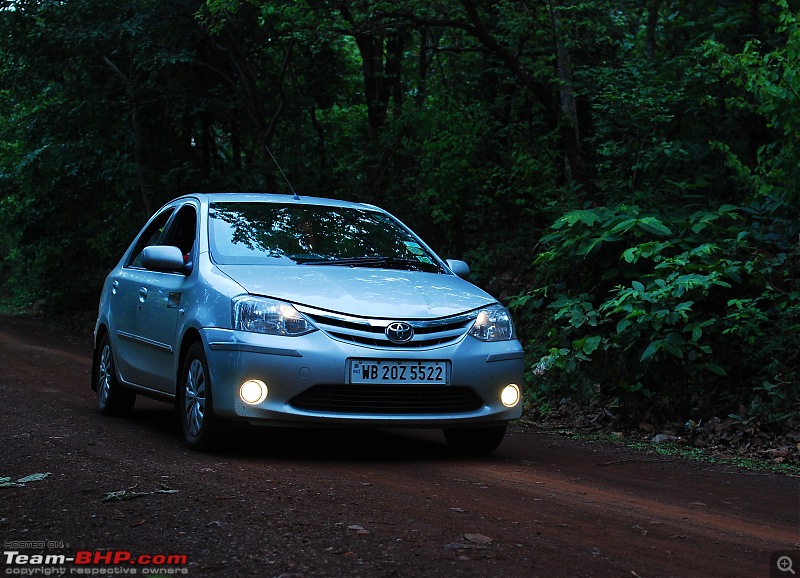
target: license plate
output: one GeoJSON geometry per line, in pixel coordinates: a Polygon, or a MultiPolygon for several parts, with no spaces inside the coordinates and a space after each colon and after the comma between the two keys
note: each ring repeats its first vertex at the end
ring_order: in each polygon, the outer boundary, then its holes
{"type": "Polygon", "coordinates": [[[356,359],[350,361],[349,374],[351,384],[435,384],[444,385],[449,383],[449,363],[445,361],[423,361],[356,359]]]}

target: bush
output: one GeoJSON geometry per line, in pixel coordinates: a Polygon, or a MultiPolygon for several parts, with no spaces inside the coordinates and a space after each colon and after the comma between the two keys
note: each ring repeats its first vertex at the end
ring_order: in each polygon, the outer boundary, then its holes
{"type": "Polygon", "coordinates": [[[547,280],[542,286],[514,297],[511,304],[528,339],[531,359],[530,384],[540,391],[589,395],[599,392],[618,397],[630,410],[647,406],[671,407],[676,417],[700,417],[726,408],[733,413],[742,403],[756,411],[776,416],[800,401],[800,375],[799,346],[800,294],[797,289],[798,247],[792,243],[800,231],[797,223],[781,217],[792,213],[786,202],[772,201],[748,206],[724,205],[713,211],[670,210],[669,215],[631,205],[571,211],[557,220],[542,241],[548,248],[535,259],[547,280]]]}

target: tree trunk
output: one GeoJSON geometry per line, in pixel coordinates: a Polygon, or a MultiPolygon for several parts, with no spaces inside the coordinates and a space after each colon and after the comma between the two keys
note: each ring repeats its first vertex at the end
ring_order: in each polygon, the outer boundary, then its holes
{"type": "Polygon", "coordinates": [[[565,147],[565,173],[568,181],[572,186],[576,181],[576,175],[583,175],[585,170],[581,144],[580,129],[574,92],[574,81],[570,56],[568,47],[564,40],[562,33],[562,25],[560,17],[561,6],[557,0],[552,0],[550,4],[550,12],[553,37],[556,49],[557,72],[559,84],[561,114],[560,131],[565,147]]]}
{"type": "Polygon", "coordinates": [[[402,61],[405,45],[405,39],[406,35],[404,30],[398,30],[389,34],[387,40],[386,75],[388,86],[387,93],[391,94],[393,105],[392,111],[395,118],[399,117],[402,112],[402,108],[404,97],[404,93],[402,83],[402,61]]]}
{"type": "MultiPolygon", "coordinates": [[[[558,103],[549,84],[535,79],[525,67],[520,58],[507,47],[501,44],[489,31],[481,19],[475,4],[472,0],[459,0],[465,9],[469,26],[459,26],[464,29],[502,60],[509,69],[528,90],[545,110],[547,124],[554,130],[558,130],[565,158],[565,178],[570,184],[580,186],[587,196],[591,196],[593,191],[584,159],[580,140],[576,114],[572,113],[574,120],[570,120],[570,102],[574,103],[574,97],[567,99],[567,109],[558,103]]],[[[568,59],[563,65],[564,73],[571,72],[568,59]]]]}
{"type": "Polygon", "coordinates": [[[143,139],[139,114],[140,112],[132,79],[124,75],[118,67],[107,57],[103,56],[102,60],[123,82],[130,97],[132,110],[132,128],[134,136],[134,156],[136,171],[137,182],[145,211],[148,217],[153,214],[154,210],[146,181],[143,160],[143,139]]]}
{"type": "Polygon", "coordinates": [[[418,84],[417,91],[414,97],[415,102],[417,106],[421,106],[424,102],[427,96],[427,81],[428,71],[430,64],[430,47],[431,33],[427,27],[423,27],[419,29],[420,37],[420,42],[418,64],[418,84]]]}
{"type": "Polygon", "coordinates": [[[373,33],[355,33],[354,37],[362,59],[362,67],[364,82],[364,87],[368,116],[368,131],[371,138],[375,138],[385,124],[388,107],[388,90],[383,57],[384,39],[383,34],[373,33]]]}
{"type": "Polygon", "coordinates": [[[652,0],[649,6],[646,30],[646,51],[648,59],[652,60],[655,57],[657,45],[657,36],[656,32],[658,24],[660,6],[663,0],[652,0]]]}

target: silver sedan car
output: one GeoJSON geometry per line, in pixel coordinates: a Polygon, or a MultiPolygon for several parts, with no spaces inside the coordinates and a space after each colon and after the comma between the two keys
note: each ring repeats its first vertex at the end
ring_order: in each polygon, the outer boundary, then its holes
{"type": "Polygon", "coordinates": [[[520,417],[523,352],[508,311],[492,297],[462,278],[470,272],[465,262],[440,259],[418,236],[392,215],[374,206],[326,199],[251,193],[216,193],[185,196],[168,203],[153,215],[104,282],[95,331],[92,383],[101,413],[117,415],[130,413],[138,394],[176,404],[187,446],[201,450],[213,444],[224,424],[237,422],[257,425],[442,428],[449,445],[459,452],[491,452],[502,442],[508,421],[520,417]]]}

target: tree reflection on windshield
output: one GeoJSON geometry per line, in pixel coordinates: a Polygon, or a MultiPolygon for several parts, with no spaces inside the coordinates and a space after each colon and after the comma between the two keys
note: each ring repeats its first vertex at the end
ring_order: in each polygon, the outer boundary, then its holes
{"type": "Polygon", "coordinates": [[[260,264],[277,259],[290,259],[297,263],[307,262],[316,264],[344,259],[379,258],[434,265],[435,261],[413,236],[389,216],[379,212],[355,208],[258,202],[221,202],[212,204],[210,211],[210,233],[211,251],[215,261],[224,264],[260,264]]]}

